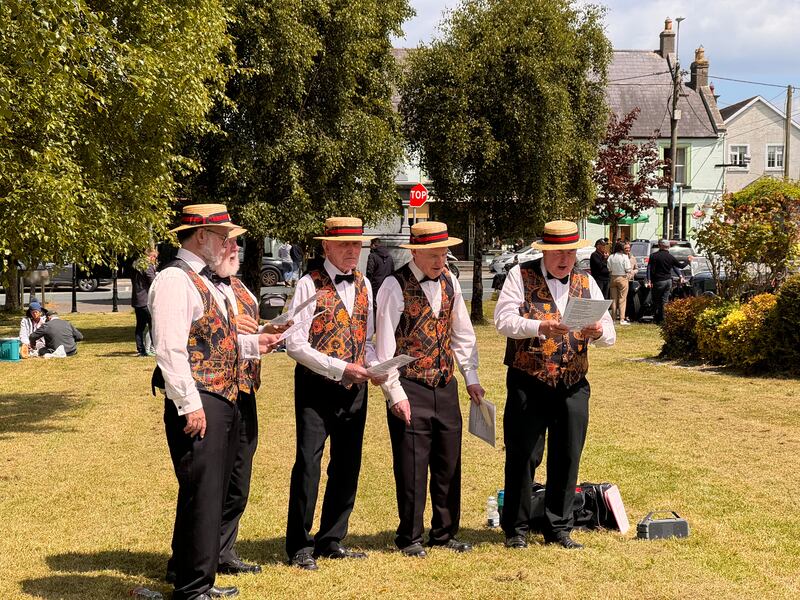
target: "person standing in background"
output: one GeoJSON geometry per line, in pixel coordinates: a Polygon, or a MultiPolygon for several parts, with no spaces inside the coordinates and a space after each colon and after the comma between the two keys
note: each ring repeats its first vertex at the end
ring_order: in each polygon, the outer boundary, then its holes
{"type": "Polygon", "coordinates": [[[622,241],[617,241],[614,248],[614,254],[608,259],[607,264],[611,279],[611,295],[612,303],[610,308],[612,319],[618,319],[620,325],[630,324],[626,317],[626,308],[629,285],[630,261],[623,251],[625,246],[622,241]]]}
{"type": "Polygon", "coordinates": [[[291,245],[290,256],[292,260],[293,269],[291,282],[294,287],[301,276],[304,254],[302,247],[297,243],[291,245]]]}
{"type": "Polygon", "coordinates": [[[132,279],[132,287],[131,304],[134,309],[136,319],[135,334],[135,339],[137,351],[137,356],[142,357],[154,356],[155,354],[145,342],[145,330],[151,327],[151,317],[148,305],[148,295],[150,287],[156,276],[156,265],[158,253],[154,248],[150,248],[145,255],[136,263],[132,279]]]}
{"type": "Polygon", "coordinates": [[[291,283],[293,270],[293,264],[291,256],[292,245],[286,240],[278,249],[278,258],[280,259],[282,266],[282,271],[285,285],[290,287],[291,283]]]}
{"type": "Polygon", "coordinates": [[[592,277],[595,281],[600,289],[605,299],[610,299],[610,276],[607,264],[608,255],[607,246],[609,241],[605,238],[600,238],[595,243],[595,250],[590,257],[590,270],[592,277]]]}
{"type": "Polygon", "coordinates": [[[370,244],[370,252],[368,258],[366,270],[366,275],[372,285],[373,299],[377,297],[378,290],[383,282],[394,270],[394,262],[389,252],[381,243],[380,238],[374,238],[370,244]]]}

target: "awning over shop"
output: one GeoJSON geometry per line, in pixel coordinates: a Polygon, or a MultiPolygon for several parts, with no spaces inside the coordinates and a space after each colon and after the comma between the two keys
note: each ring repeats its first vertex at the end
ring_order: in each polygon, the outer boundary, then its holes
{"type": "MultiPolygon", "coordinates": [[[[620,225],[631,225],[637,223],[645,223],[649,222],[649,217],[645,214],[641,214],[634,218],[627,217],[623,217],[619,222],[620,225]]],[[[603,225],[606,224],[600,217],[596,216],[591,216],[587,219],[590,223],[603,225]]]]}

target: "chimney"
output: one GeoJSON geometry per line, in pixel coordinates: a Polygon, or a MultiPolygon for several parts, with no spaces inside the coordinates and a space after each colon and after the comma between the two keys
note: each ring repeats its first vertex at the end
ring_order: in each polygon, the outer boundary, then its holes
{"type": "Polygon", "coordinates": [[[665,21],[664,29],[660,35],[660,48],[659,52],[662,58],[667,58],[668,54],[675,54],[675,33],[672,29],[672,20],[668,17],[665,21]]]}
{"type": "Polygon", "coordinates": [[[695,59],[690,68],[691,77],[690,78],[689,86],[696,91],[702,87],[707,87],[709,84],[708,73],[709,67],[709,63],[705,56],[704,49],[701,45],[695,52],[695,59]]]}

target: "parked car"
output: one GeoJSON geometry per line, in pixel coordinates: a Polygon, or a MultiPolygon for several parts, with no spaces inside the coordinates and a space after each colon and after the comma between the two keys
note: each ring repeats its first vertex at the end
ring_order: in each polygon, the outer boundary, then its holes
{"type": "Polygon", "coordinates": [[[538,258],[542,255],[541,251],[534,249],[529,245],[517,252],[506,252],[496,257],[490,265],[490,272],[497,274],[507,272],[506,265],[512,266],[517,263],[538,258]]]}
{"type": "Polygon", "coordinates": [[[276,257],[266,256],[262,256],[262,265],[260,278],[262,287],[270,287],[275,286],[284,281],[281,260],[276,257]]]}
{"type": "MultiPolygon", "coordinates": [[[[54,263],[39,264],[37,269],[31,270],[23,269],[23,283],[26,288],[41,285],[44,270],[49,274],[45,276],[45,288],[54,289],[61,287],[72,288],[73,274],[73,267],[71,263],[59,267],[54,263]]],[[[95,292],[100,286],[106,286],[110,284],[110,279],[100,275],[105,275],[99,267],[88,272],[79,268],[77,275],[77,287],[80,292],[95,292]]]]}

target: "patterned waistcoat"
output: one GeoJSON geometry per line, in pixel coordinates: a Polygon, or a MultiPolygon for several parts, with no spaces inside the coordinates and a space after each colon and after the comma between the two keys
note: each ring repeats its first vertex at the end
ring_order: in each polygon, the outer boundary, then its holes
{"type": "Polygon", "coordinates": [[[349,362],[366,365],[367,318],[369,309],[369,298],[363,275],[359,271],[354,271],[355,298],[351,317],[337,292],[333,282],[324,268],[309,271],[317,293],[317,301],[315,311],[326,310],[312,321],[309,332],[309,342],[313,348],[324,354],[349,362]]]}
{"type": "Polygon", "coordinates": [[[395,355],[406,354],[420,359],[400,369],[400,374],[404,377],[432,387],[449,383],[453,376],[454,366],[454,359],[451,347],[451,323],[452,307],[455,294],[452,282],[447,271],[440,279],[442,297],[440,313],[435,316],[421,286],[407,263],[392,275],[397,279],[403,293],[404,309],[395,332],[397,346],[395,355]]]}
{"type": "MultiPolygon", "coordinates": [[[[203,315],[191,324],[187,345],[191,370],[198,390],[213,393],[223,397],[232,403],[236,402],[238,394],[238,349],[236,329],[233,321],[229,322],[219,307],[212,293],[197,273],[192,270],[187,263],[179,259],[166,266],[180,268],[186,273],[199,292],[203,302],[203,315]]],[[[154,387],[164,387],[163,376],[157,366],[152,378],[154,387]]],[[[226,298],[228,315],[233,315],[232,307],[226,298]]]]}
{"type": "MultiPolygon", "coordinates": [[[[588,371],[587,342],[579,332],[571,332],[567,335],[557,338],[508,339],[504,364],[518,369],[554,387],[562,380],[566,386],[574,385],[584,377],[588,371]]],[[[519,310],[522,317],[538,320],[555,319],[560,321],[561,315],[549,290],[546,280],[541,271],[541,259],[524,263],[519,265],[524,287],[524,303],[519,310]]],[[[573,271],[570,277],[569,296],[590,298],[590,290],[589,277],[583,274],[573,271]]]]}
{"type": "MultiPolygon", "coordinates": [[[[246,393],[252,391],[257,391],[260,386],[261,381],[260,377],[261,371],[260,359],[241,359],[239,363],[238,372],[238,385],[240,390],[246,393]]],[[[258,310],[258,306],[240,279],[233,277],[231,279],[231,287],[234,293],[237,304],[238,314],[246,314],[258,322],[259,318],[258,310]]]]}

